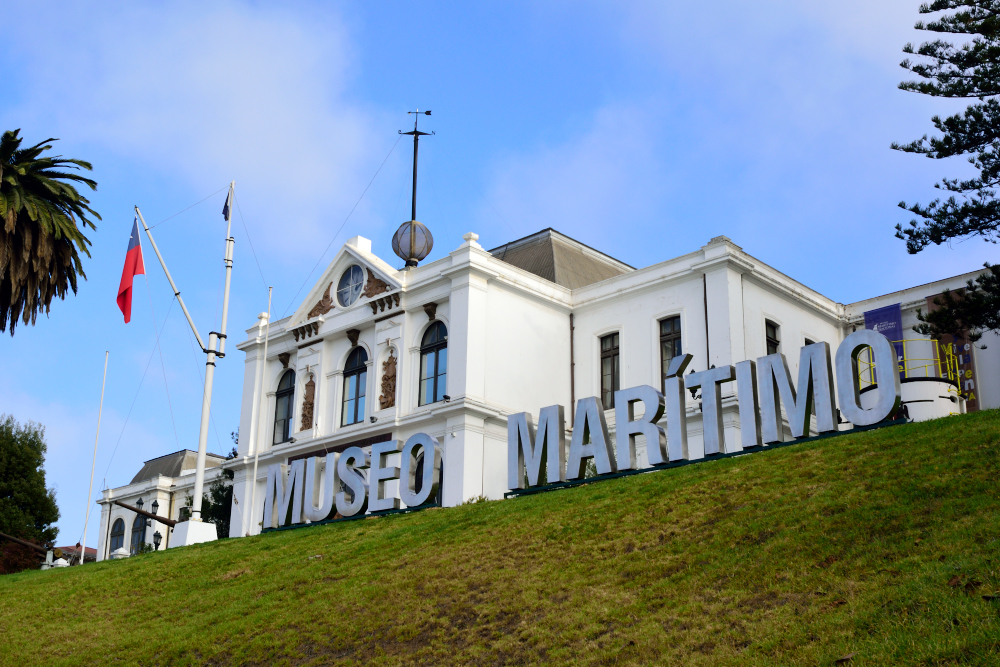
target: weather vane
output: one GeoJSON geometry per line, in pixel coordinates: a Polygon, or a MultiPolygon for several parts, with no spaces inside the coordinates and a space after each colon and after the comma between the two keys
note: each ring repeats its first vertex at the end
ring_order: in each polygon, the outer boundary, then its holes
{"type": "Polygon", "coordinates": [[[415,116],[413,130],[405,133],[400,130],[399,135],[413,135],[413,168],[412,189],[411,220],[403,223],[394,235],[392,241],[393,252],[404,260],[407,268],[414,267],[430,253],[433,246],[433,238],[426,226],[416,220],[417,176],[418,150],[419,137],[432,135],[436,132],[429,133],[418,131],[419,114],[431,116],[431,110],[421,112],[417,110],[406,112],[415,116]]]}

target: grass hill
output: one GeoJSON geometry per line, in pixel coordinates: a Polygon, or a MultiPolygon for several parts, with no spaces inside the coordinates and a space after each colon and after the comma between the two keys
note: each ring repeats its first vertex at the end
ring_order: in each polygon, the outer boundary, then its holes
{"type": "Polygon", "coordinates": [[[767,452],[508,500],[266,534],[81,567],[0,577],[0,665],[154,664],[359,665],[526,664],[831,665],[848,654],[853,665],[1000,665],[1000,582],[1000,413],[992,411],[805,443],[767,452]]]}

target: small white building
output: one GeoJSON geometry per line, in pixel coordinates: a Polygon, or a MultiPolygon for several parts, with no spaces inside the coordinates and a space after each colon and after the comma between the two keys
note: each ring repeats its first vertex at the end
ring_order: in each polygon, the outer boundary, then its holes
{"type": "MultiPolygon", "coordinates": [[[[483,249],[471,232],[448,256],[408,270],[397,270],[371,252],[371,242],[359,236],[347,241],[291,317],[268,324],[263,313],[237,348],[246,354],[238,458],[225,463],[235,474],[231,537],[261,532],[267,466],[426,432],[438,439],[443,449],[441,504],[452,507],[474,497],[502,498],[507,488],[507,415],[557,404],[565,406],[569,429],[576,400],[591,396],[602,397],[610,432],[614,433],[613,391],[642,384],[660,387],[669,358],[682,352],[695,356],[689,370],[703,370],[786,350],[793,379],[797,375],[799,347],[824,340],[834,349],[853,329],[866,327],[866,314],[884,307],[898,314],[906,339],[921,339],[911,329],[918,309],[946,288],[960,289],[976,272],[851,304],[837,303],[750,256],[726,237],[716,237],[696,251],[639,270],[549,228],[491,250],[483,249]],[[263,397],[257,395],[263,374],[263,397]]],[[[984,338],[988,349],[907,341],[901,363],[905,401],[917,386],[963,410],[968,396],[971,409],[1000,407],[1000,345],[984,338]]],[[[726,442],[740,440],[734,382],[722,392],[726,442]]],[[[688,437],[701,440],[700,402],[688,397],[688,437]]],[[[137,497],[132,485],[106,492],[103,504],[113,497],[137,497]]],[[[157,489],[181,488],[179,479],[159,477],[157,489]]],[[[106,553],[108,534],[102,525],[102,553],[106,553]]],[[[646,465],[644,449],[639,445],[639,464],[646,465]]]]}
{"type": "MultiPolygon", "coordinates": [[[[101,513],[97,561],[104,560],[120,548],[130,555],[144,544],[153,544],[156,531],[162,535],[161,549],[169,548],[173,528],[142,516],[115,503],[120,502],[176,521],[181,520],[190,507],[194,486],[197,451],[182,450],[177,452],[146,461],[128,485],[103,491],[101,499],[97,501],[101,508],[101,513]]],[[[209,484],[221,473],[224,457],[209,453],[206,458],[206,480],[209,484]]]]}

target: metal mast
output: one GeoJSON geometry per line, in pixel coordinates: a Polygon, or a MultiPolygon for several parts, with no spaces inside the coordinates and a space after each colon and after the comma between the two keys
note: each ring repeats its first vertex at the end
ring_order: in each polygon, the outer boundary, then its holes
{"type": "MultiPolygon", "coordinates": [[[[422,132],[418,130],[418,123],[419,115],[422,114],[430,116],[432,112],[429,110],[422,112],[417,110],[406,112],[415,116],[414,127],[412,131],[405,133],[400,132],[400,134],[413,136],[413,161],[411,215],[411,221],[416,221],[417,177],[418,151],[419,136],[426,136],[435,134],[434,132],[430,133],[422,132]]],[[[410,234],[410,250],[411,254],[415,252],[415,234],[410,234]]]]}
{"type": "Polygon", "coordinates": [[[207,355],[198,449],[193,503],[191,521],[200,522],[203,497],[204,478],[211,403],[216,358],[224,358],[229,295],[230,290],[234,239],[231,235],[231,212],[234,201],[235,182],[231,181],[224,212],[227,224],[226,245],[224,258],[225,270],[225,282],[223,306],[220,332],[210,331],[206,348],[156,245],[150,230],[136,205],[135,210],[149,238],[155,253],[178,300],[198,343],[207,355]]]}

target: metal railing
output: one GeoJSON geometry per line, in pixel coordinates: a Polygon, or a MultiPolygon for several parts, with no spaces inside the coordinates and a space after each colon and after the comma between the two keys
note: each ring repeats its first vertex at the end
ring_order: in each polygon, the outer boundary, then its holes
{"type": "MultiPolygon", "coordinates": [[[[936,339],[906,339],[891,342],[895,345],[902,345],[903,351],[902,360],[898,363],[897,372],[902,374],[903,378],[922,377],[946,379],[959,385],[960,379],[959,359],[950,344],[942,344],[936,339]],[[926,354],[930,356],[914,356],[926,354]]],[[[858,373],[859,383],[862,388],[876,383],[876,367],[871,348],[867,348],[858,356],[858,373]]]]}

